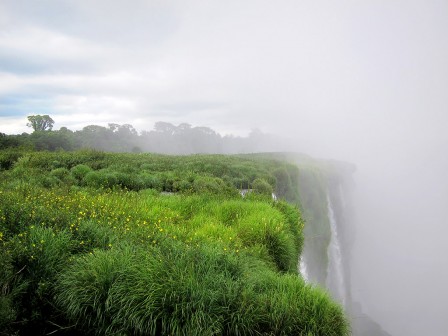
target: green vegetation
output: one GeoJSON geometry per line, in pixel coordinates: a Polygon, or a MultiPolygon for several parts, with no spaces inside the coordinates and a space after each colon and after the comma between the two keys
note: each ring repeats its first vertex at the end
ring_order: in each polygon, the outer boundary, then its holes
{"type": "MultiPolygon", "coordinates": [[[[251,155],[254,158],[261,158],[293,163],[299,169],[294,172],[290,171],[286,174],[282,171],[290,166],[280,167],[276,173],[276,181],[285,181],[276,189],[284,195],[288,195],[289,202],[299,203],[300,209],[307,224],[304,229],[305,244],[302,255],[306,261],[308,277],[314,282],[325,286],[327,278],[328,260],[328,248],[331,237],[331,231],[328,213],[328,197],[332,194],[339,194],[339,185],[350,183],[355,167],[351,164],[332,160],[328,161],[315,159],[306,155],[295,153],[263,153],[251,155]],[[297,185],[298,189],[289,188],[281,191],[282,186],[286,186],[292,184],[297,185]]],[[[344,241],[344,246],[349,246],[350,241],[344,241]]],[[[333,202],[339,200],[333,198],[333,202]]]]}
{"type": "Polygon", "coordinates": [[[194,127],[186,123],[182,123],[176,126],[167,122],[156,122],[152,130],[139,132],[130,124],[121,124],[109,123],[107,127],[96,125],[89,125],[80,130],[73,131],[64,126],[57,130],[53,130],[54,119],[47,115],[30,115],[27,125],[33,129],[32,134],[24,133],[16,135],[8,135],[0,132],[0,149],[16,148],[41,151],[45,150],[50,151],[63,150],[70,151],[88,148],[112,152],[130,152],[134,153],[149,152],[171,154],[218,153],[242,153],[255,152],[262,148],[275,148],[273,137],[255,130],[246,137],[224,136],[207,127],[194,127]]]}
{"type": "Polygon", "coordinates": [[[27,125],[28,127],[32,127],[35,132],[44,131],[51,131],[54,123],[54,120],[48,115],[32,115],[27,117],[28,121],[27,125]]]}
{"type": "Polygon", "coordinates": [[[348,335],[348,326],[342,308],[331,300],[324,291],[304,282],[297,272],[297,262],[302,249],[304,223],[298,210],[297,167],[287,163],[257,156],[230,156],[214,155],[172,156],[149,154],[116,154],[85,150],[74,152],[0,151],[0,289],[0,328],[4,334],[121,335],[348,335]],[[242,198],[237,189],[253,189],[242,198]],[[271,196],[273,190],[280,199],[275,202],[271,196]]]}

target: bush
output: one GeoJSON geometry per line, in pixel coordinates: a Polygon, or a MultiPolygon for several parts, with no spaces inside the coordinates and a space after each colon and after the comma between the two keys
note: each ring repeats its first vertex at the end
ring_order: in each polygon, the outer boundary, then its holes
{"type": "Polygon", "coordinates": [[[53,169],[50,173],[50,176],[53,176],[61,180],[61,181],[67,178],[70,174],[69,170],[65,168],[55,168],[57,169],[53,169]]]}
{"type": "Polygon", "coordinates": [[[85,175],[84,180],[83,180],[86,186],[94,188],[112,188],[117,185],[118,185],[118,179],[116,175],[117,174],[110,173],[103,171],[91,171],[85,175]]]}
{"type": "Polygon", "coordinates": [[[80,183],[88,173],[92,171],[92,169],[88,166],[84,164],[79,164],[73,167],[72,167],[70,171],[73,177],[80,183]]]}
{"type": "Polygon", "coordinates": [[[157,191],[162,191],[162,187],[163,187],[161,180],[155,175],[152,175],[144,173],[140,175],[143,182],[145,188],[149,188],[159,190],[157,191]]]}
{"type": "Polygon", "coordinates": [[[272,186],[267,182],[259,177],[252,182],[252,188],[254,192],[259,194],[266,195],[270,197],[272,196],[273,190],[272,186]]]}
{"type": "Polygon", "coordinates": [[[215,194],[224,193],[228,192],[230,188],[228,187],[222,179],[214,177],[204,176],[199,176],[194,180],[193,184],[193,188],[195,192],[202,193],[213,193],[215,194]]]}
{"type": "Polygon", "coordinates": [[[177,192],[184,192],[188,191],[192,189],[192,183],[191,183],[187,180],[178,180],[180,181],[175,181],[173,184],[173,190],[177,192]]]}
{"type": "Polygon", "coordinates": [[[9,151],[4,151],[0,153],[0,171],[3,170],[8,170],[12,168],[13,166],[19,159],[23,154],[21,152],[9,151]]]}
{"type": "Polygon", "coordinates": [[[70,171],[66,168],[56,168],[50,172],[50,177],[54,177],[58,179],[61,183],[70,185],[75,183],[77,182],[70,173],[70,171]]]}

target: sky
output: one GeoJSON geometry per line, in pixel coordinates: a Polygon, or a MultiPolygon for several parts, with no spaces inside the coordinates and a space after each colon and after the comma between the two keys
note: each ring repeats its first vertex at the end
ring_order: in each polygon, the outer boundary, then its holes
{"type": "Polygon", "coordinates": [[[157,121],[207,126],[223,134],[247,135],[254,128],[289,138],[292,149],[319,157],[346,160],[356,164],[358,234],[353,254],[354,290],[366,311],[393,335],[447,335],[447,292],[443,284],[448,277],[446,206],[448,202],[448,19],[448,2],[444,0],[248,0],[244,1],[96,0],[0,0],[0,132],[14,134],[32,131],[26,125],[26,115],[49,114],[55,121],[55,130],[63,126],[75,130],[91,124],[129,123],[139,130],[150,130],[157,121]]]}

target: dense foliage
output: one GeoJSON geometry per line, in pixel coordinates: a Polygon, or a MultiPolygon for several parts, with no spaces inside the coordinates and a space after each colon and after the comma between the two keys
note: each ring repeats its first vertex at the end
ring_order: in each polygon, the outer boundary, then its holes
{"type": "MultiPolygon", "coordinates": [[[[298,201],[300,209],[307,224],[304,229],[305,242],[302,257],[306,263],[306,267],[308,278],[315,283],[326,286],[328,274],[328,249],[331,238],[331,232],[329,214],[329,204],[330,198],[336,216],[340,216],[344,212],[350,211],[344,204],[344,198],[348,196],[349,191],[344,189],[344,195],[341,195],[341,187],[349,188],[353,181],[352,177],[356,167],[352,164],[346,162],[331,160],[319,160],[303,154],[293,153],[265,153],[250,155],[254,157],[293,163],[298,167],[298,174],[294,176],[293,183],[298,185],[298,201]]],[[[344,239],[340,248],[349,249],[354,239],[349,237],[347,232],[340,231],[339,239],[344,239]]],[[[347,218],[340,217],[338,221],[347,223],[347,218]]],[[[343,226],[338,229],[343,231],[343,226]]]]}
{"type": "Polygon", "coordinates": [[[130,124],[119,125],[111,122],[108,126],[90,125],[80,130],[74,131],[62,126],[59,130],[51,130],[54,122],[48,115],[42,116],[28,116],[29,121],[28,125],[34,130],[31,134],[25,133],[14,135],[7,135],[0,132],[0,149],[17,148],[41,151],[42,150],[53,151],[62,149],[68,151],[87,148],[115,152],[150,152],[170,154],[217,153],[241,153],[254,152],[276,148],[276,139],[257,130],[252,131],[247,137],[238,137],[230,135],[223,136],[208,127],[194,127],[185,123],[176,126],[167,122],[156,122],[153,130],[139,132],[130,124]]]}
{"type": "Polygon", "coordinates": [[[304,282],[297,272],[297,261],[302,249],[304,223],[297,208],[281,199],[298,200],[296,167],[286,163],[254,156],[201,155],[176,157],[151,154],[113,154],[94,151],[56,152],[0,152],[0,266],[3,271],[0,275],[0,328],[4,334],[125,335],[347,335],[347,324],[341,307],[332,301],[325,292],[304,282]],[[243,198],[239,189],[250,189],[243,198]],[[272,199],[272,192],[281,200],[272,199]]]}

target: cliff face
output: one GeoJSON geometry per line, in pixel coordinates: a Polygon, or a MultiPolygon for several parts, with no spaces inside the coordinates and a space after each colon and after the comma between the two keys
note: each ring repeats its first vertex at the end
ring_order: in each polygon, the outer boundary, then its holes
{"type": "Polygon", "coordinates": [[[351,320],[352,332],[354,336],[391,336],[380,327],[380,325],[363,312],[361,304],[353,301],[351,290],[351,255],[352,247],[356,237],[356,224],[353,220],[353,211],[351,197],[354,186],[354,180],[355,166],[348,163],[333,161],[316,160],[306,156],[290,154],[286,158],[295,163],[299,168],[299,197],[306,223],[304,231],[305,237],[304,249],[302,253],[302,270],[306,269],[306,278],[311,282],[326,288],[334,298],[342,303],[351,320]]]}
{"type": "Polygon", "coordinates": [[[302,257],[302,259],[306,266],[308,279],[312,282],[325,286],[327,275],[328,258],[327,251],[331,238],[330,224],[328,215],[327,192],[322,172],[314,167],[309,167],[303,166],[299,168],[299,182],[300,202],[306,222],[304,233],[306,241],[302,257]]]}

